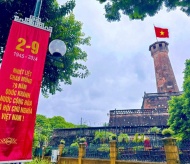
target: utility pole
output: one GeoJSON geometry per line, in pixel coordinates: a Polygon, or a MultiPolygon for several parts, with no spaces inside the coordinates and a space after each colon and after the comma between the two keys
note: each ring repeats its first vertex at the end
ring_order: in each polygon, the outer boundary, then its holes
{"type": "Polygon", "coordinates": [[[115,110],[115,120],[116,132],[116,137],[118,135],[117,132],[117,125],[116,112],[116,107],[115,110]]]}
{"type": "Polygon", "coordinates": [[[82,117],[81,117],[80,130],[80,137],[81,139],[82,131],[82,117]]]}

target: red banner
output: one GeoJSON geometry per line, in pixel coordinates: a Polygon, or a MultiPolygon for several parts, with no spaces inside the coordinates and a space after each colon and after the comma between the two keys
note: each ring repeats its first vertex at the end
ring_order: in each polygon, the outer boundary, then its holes
{"type": "Polygon", "coordinates": [[[6,47],[0,72],[0,163],[8,161],[26,161],[32,159],[32,147],[34,130],[39,94],[41,83],[48,42],[50,34],[50,32],[18,22],[13,21],[9,35],[6,47]]]}

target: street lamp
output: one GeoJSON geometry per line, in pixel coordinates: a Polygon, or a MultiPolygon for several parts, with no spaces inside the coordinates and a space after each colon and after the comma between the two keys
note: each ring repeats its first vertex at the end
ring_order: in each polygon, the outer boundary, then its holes
{"type": "Polygon", "coordinates": [[[53,56],[58,57],[64,56],[64,55],[66,52],[66,45],[65,44],[62,40],[56,39],[52,41],[51,41],[49,45],[49,51],[53,56]]]}

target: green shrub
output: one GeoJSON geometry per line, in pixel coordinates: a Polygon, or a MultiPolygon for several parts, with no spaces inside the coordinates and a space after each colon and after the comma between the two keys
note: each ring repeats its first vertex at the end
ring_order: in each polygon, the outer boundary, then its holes
{"type": "Polygon", "coordinates": [[[101,152],[109,152],[110,149],[108,144],[101,144],[101,148],[100,146],[97,150],[101,152]]]}
{"type": "Polygon", "coordinates": [[[73,143],[69,146],[71,147],[75,147],[79,148],[79,144],[76,142],[73,143]]]}
{"type": "Polygon", "coordinates": [[[78,142],[75,142],[71,144],[70,147],[70,153],[72,154],[76,154],[78,151],[79,146],[78,142]]]}
{"type": "Polygon", "coordinates": [[[144,134],[138,135],[140,134],[136,133],[133,139],[133,142],[136,143],[143,142],[144,140],[144,134]]]}
{"type": "Polygon", "coordinates": [[[45,148],[45,152],[44,155],[46,156],[50,156],[51,154],[52,147],[50,146],[49,146],[45,148]]]}
{"type": "Polygon", "coordinates": [[[135,151],[144,150],[144,146],[137,146],[133,147],[133,150],[135,151]]]}
{"type": "Polygon", "coordinates": [[[123,133],[120,133],[119,137],[118,135],[118,142],[128,142],[129,141],[129,137],[128,134],[123,133]]]}
{"type": "Polygon", "coordinates": [[[68,147],[64,147],[62,154],[63,155],[64,155],[68,154],[69,150],[69,148],[68,147]]]}
{"type": "Polygon", "coordinates": [[[161,129],[162,128],[154,127],[152,129],[151,127],[148,131],[148,133],[156,133],[156,134],[160,133],[161,129]]]}
{"type": "Polygon", "coordinates": [[[50,160],[49,162],[48,160],[35,158],[36,159],[32,159],[34,160],[30,162],[26,162],[25,164],[51,164],[50,160]]]}

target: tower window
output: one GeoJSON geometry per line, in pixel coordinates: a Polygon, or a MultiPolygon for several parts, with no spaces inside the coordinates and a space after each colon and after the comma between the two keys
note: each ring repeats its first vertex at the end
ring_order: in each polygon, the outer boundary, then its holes
{"type": "Polygon", "coordinates": [[[154,44],[153,48],[156,49],[156,46],[154,44]]]}
{"type": "Polygon", "coordinates": [[[162,44],[159,44],[159,47],[162,47],[162,44]]]}

